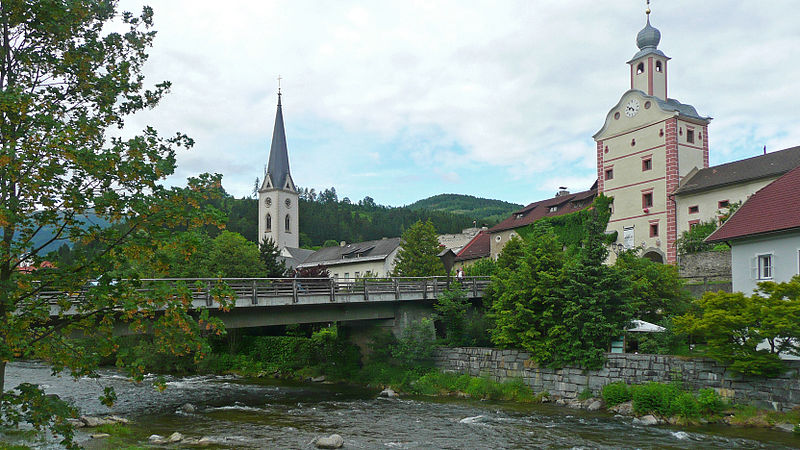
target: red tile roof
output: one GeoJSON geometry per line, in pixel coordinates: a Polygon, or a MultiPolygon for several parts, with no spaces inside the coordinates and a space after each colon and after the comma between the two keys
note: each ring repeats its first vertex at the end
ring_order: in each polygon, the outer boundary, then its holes
{"type": "Polygon", "coordinates": [[[740,238],[753,235],[787,230],[800,227],[800,167],[797,167],[755,193],[718,229],[707,238],[706,242],[717,242],[740,238]]]}
{"type": "Polygon", "coordinates": [[[552,198],[532,203],[520,210],[515,212],[509,217],[490,229],[492,233],[521,227],[532,223],[544,217],[549,217],[558,216],[582,210],[589,207],[597,193],[597,189],[591,189],[580,193],[559,195],[552,198]],[[553,207],[557,207],[556,211],[549,211],[553,207]]]}
{"type": "Polygon", "coordinates": [[[488,230],[481,230],[474,238],[459,251],[455,258],[455,261],[461,261],[481,258],[490,256],[490,235],[488,230]]]}

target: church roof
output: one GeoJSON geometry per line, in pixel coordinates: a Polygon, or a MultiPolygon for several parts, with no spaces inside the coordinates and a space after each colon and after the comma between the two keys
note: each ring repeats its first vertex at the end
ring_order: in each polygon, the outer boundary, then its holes
{"type": "Polygon", "coordinates": [[[732,162],[697,170],[694,174],[688,174],[675,192],[676,195],[693,193],[707,190],[747,181],[780,176],[800,165],[800,146],[790,148],[732,162]]]}
{"type": "Polygon", "coordinates": [[[661,108],[666,111],[673,111],[677,112],[682,116],[689,117],[706,121],[712,118],[700,116],[692,105],[682,103],[675,99],[669,98],[666,101],[654,96],[652,98],[656,100],[661,108]]]}
{"type": "Polygon", "coordinates": [[[274,188],[282,189],[286,186],[287,178],[290,178],[288,153],[285,134],[280,95],[279,92],[277,110],[267,170],[268,177],[270,177],[274,188]]]}
{"type": "Polygon", "coordinates": [[[800,196],[800,167],[797,167],[755,193],[718,229],[705,240],[711,242],[724,241],[756,235],[791,230],[800,228],[800,202],[797,201],[800,196]]]}

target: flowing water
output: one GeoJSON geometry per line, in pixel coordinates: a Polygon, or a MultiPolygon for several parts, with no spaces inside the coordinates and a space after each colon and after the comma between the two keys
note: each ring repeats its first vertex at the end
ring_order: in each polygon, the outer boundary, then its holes
{"type": "MultiPolygon", "coordinates": [[[[51,377],[47,366],[36,362],[11,363],[7,369],[7,386],[28,382],[40,384],[50,393],[72,401],[87,415],[117,414],[132,420],[133,435],[127,438],[126,444],[148,447],[147,437],[152,434],[167,436],[176,431],[188,437],[209,437],[214,443],[214,448],[314,448],[311,442],[315,437],[335,433],[344,437],[345,448],[394,449],[593,448],[789,448],[800,446],[800,439],[789,433],[761,429],[730,427],[721,425],[686,428],[634,426],[630,418],[615,417],[604,413],[591,413],[552,406],[451,399],[410,398],[392,399],[377,398],[377,391],[356,387],[316,383],[306,384],[217,376],[167,377],[167,390],[159,392],[148,382],[133,384],[111,369],[102,371],[100,380],[51,377]],[[107,384],[115,387],[119,399],[111,410],[96,400],[107,384]],[[195,413],[184,413],[179,410],[187,402],[196,406],[195,413]]],[[[88,431],[80,430],[77,439],[90,448],[112,448],[120,445],[89,438],[88,431]]],[[[52,440],[32,441],[28,436],[27,444],[37,448],[59,448],[52,440]]],[[[168,448],[181,448],[180,444],[171,444],[168,448]]]]}

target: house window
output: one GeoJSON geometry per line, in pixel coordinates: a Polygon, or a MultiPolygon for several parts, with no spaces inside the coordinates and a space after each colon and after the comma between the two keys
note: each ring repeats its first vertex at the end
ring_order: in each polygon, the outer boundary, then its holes
{"type": "Polygon", "coordinates": [[[355,279],[356,278],[359,278],[360,276],[360,272],[356,271],[354,274],[355,279]]]}
{"type": "Polygon", "coordinates": [[[697,205],[693,205],[695,206],[690,206],[688,209],[689,214],[694,214],[699,213],[699,206],[697,205]]]}
{"type": "Polygon", "coordinates": [[[772,254],[767,254],[763,255],[759,255],[757,258],[758,260],[758,279],[763,280],[768,279],[772,279],[773,265],[772,254]]]}
{"type": "Polygon", "coordinates": [[[266,231],[271,231],[271,216],[272,215],[268,214],[266,216],[266,231]]]}
{"type": "Polygon", "coordinates": [[[694,131],[692,130],[687,129],[686,138],[687,142],[690,143],[694,143],[694,131]]]}
{"type": "Polygon", "coordinates": [[[288,234],[291,230],[290,229],[290,216],[287,214],[285,218],[285,230],[288,234]]]}
{"type": "Polygon", "coordinates": [[[718,207],[719,209],[726,208],[730,205],[729,200],[723,200],[718,202],[718,207]]]}
{"type": "Polygon", "coordinates": [[[658,223],[651,223],[649,228],[650,232],[650,237],[658,237],[659,233],[658,235],[658,223]]]}
{"type": "Polygon", "coordinates": [[[500,242],[502,238],[500,235],[497,235],[495,238],[496,242],[500,242]]]}
{"type": "Polygon", "coordinates": [[[648,158],[642,160],[642,171],[647,171],[652,169],[652,159],[648,157],[648,158]]]}
{"type": "Polygon", "coordinates": [[[347,272],[345,273],[344,274],[344,278],[347,279],[349,278],[349,273],[347,272]]]}
{"type": "Polygon", "coordinates": [[[699,225],[700,221],[698,220],[693,220],[688,222],[690,230],[699,225]]]}
{"type": "Polygon", "coordinates": [[[605,172],[605,180],[612,180],[613,178],[613,169],[606,169],[605,172]]]}
{"type": "Polygon", "coordinates": [[[645,208],[649,208],[653,206],[653,195],[652,191],[647,193],[643,193],[642,196],[642,207],[645,208]]]}

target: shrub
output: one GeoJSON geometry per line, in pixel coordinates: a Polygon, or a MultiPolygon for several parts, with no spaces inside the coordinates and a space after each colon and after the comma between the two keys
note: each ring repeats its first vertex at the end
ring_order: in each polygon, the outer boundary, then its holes
{"type": "Polygon", "coordinates": [[[432,366],[432,359],[434,348],[434,329],[432,320],[426,318],[411,323],[408,327],[403,330],[402,337],[392,351],[392,356],[397,359],[401,366],[408,368],[424,368],[432,366]]]}
{"type": "Polygon", "coordinates": [[[701,411],[706,414],[714,414],[719,412],[725,407],[725,403],[718,393],[713,389],[707,388],[705,389],[700,389],[697,398],[701,411]]]}
{"type": "Polygon", "coordinates": [[[582,391],[580,392],[578,396],[578,400],[583,401],[587,400],[593,397],[594,395],[592,390],[587,387],[582,391]]]}
{"type": "Polygon", "coordinates": [[[684,392],[675,397],[671,406],[671,411],[682,417],[691,418],[699,417],[701,410],[700,406],[696,398],[690,392],[684,392]]]}
{"type": "Polygon", "coordinates": [[[601,394],[602,398],[608,406],[613,406],[631,400],[631,392],[629,386],[623,382],[615,382],[603,386],[601,394]]]}
{"type": "Polygon", "coordinates": [[[668,417],[676,414],[674,399],[680,395],[681,391],[676,384],[668,384],[652,382],[646,384],[635,386],[632,390],[633,409],[636,413],[641,414],[655,413],[668,417]]]}

